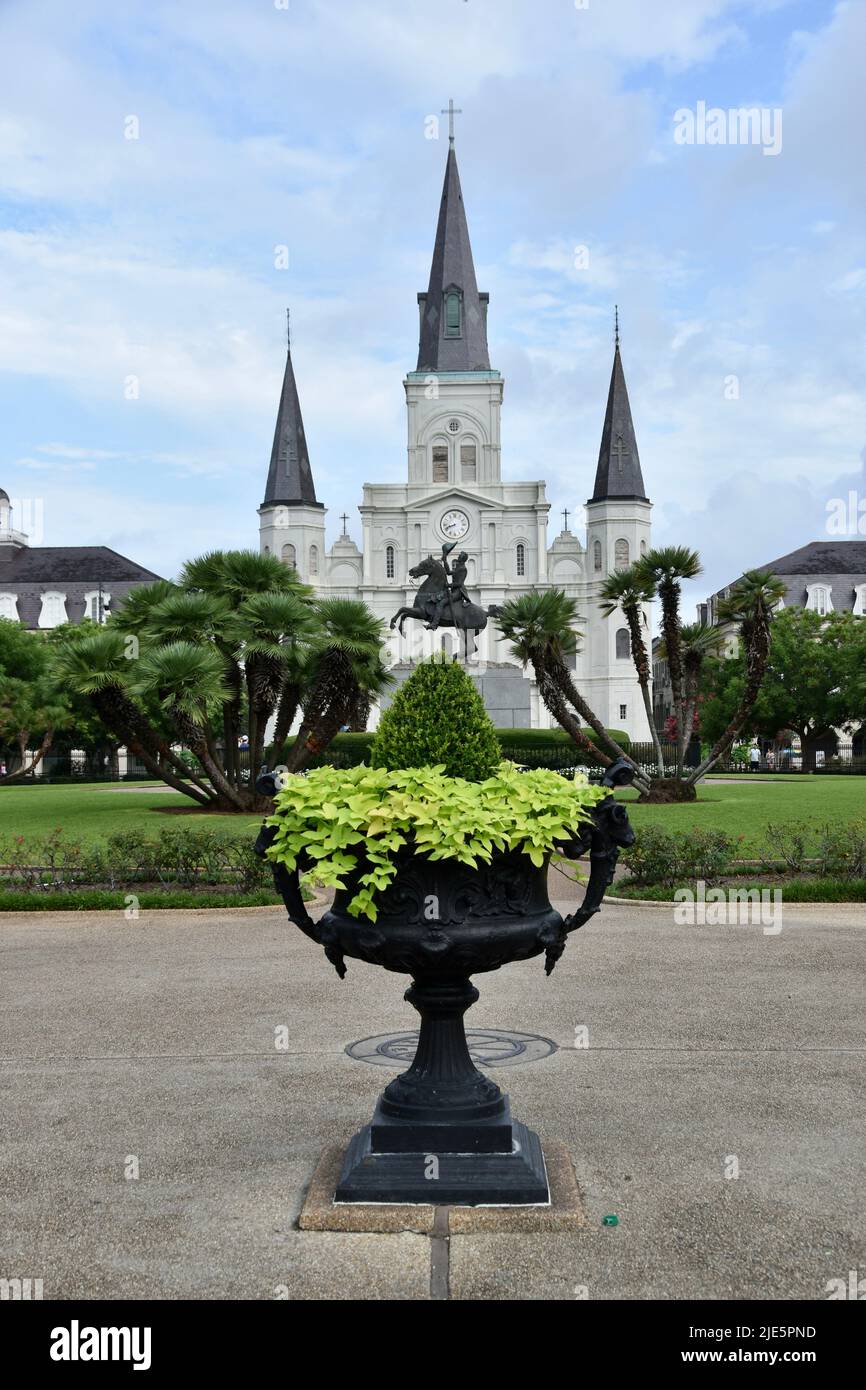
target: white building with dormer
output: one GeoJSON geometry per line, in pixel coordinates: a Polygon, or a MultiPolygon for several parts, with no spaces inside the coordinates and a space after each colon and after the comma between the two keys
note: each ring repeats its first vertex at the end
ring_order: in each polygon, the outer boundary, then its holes
{"type": "MultiPolygon", "coordinates": [[[[416,368],[405,377],[408,436],[405,481],[364,483],[360,508],[362,549],[345,532],[328,551],[325,545],[325,508],[316,495],[290,349],[287,359],[264,500],[259,510],[261,549],[279,556],[322,595],[358,598],[386,621],[402,606],[411,606],[419,583],[408,572],[427,554],[440,555],[445,541],[468,554],[467,588],[473,600],[486,608],[531,590],[559,587],[578,601],[581,641],[575,664],[576,683],[604,723],[642,741],[649,738],[624,622],[602,617],[598,604],[599,583],[614,569],[625,567],[650,547],[650,503],[645,492],[620,354],[618,334],[593,491],[587,503],[586,543],[566,528],[550,543],[545,480],[502,480],[501,415],[505,380],[491,364],[488,346],[488,295],[478,291],[454,145],[451,137],[428,288],[418,295],[419,348],[416,368]]],[[[496,725],[546,727],[552,721],[539,699],[531,675],[514,662],[492,619],[469,666],[496,725]]],[[[404,635],[389,633],[391,657],[397,677],[434,648],[457,652],[458,636],[445,626],[430,634],[419,621],[406,620],[404,635]]]]}

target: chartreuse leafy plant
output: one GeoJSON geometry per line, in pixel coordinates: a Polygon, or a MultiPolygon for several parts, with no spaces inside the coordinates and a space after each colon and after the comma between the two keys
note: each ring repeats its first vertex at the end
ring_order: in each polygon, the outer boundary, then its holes
{"type": "Polygon", "coordinates": [[[470,782],[480,782],[494,774],[502,759],[502,752],[495,730],[477,690],[461,665],[441,654],[420,664],[399,690],[381,719],[371,756],[371,766],[390,769],[442,766],[446,775],[463,778],[470,782]]]}
{"type": "Polygon", "coordinates": [[[276,799],[276,813],[267,821],[277,832],[267,856],[291,870],[302,868],[312,881],[327,887],[345,888],[347,875],[359,867],[358,890],[347,906],[352,914],[377,920],[376,893],[388,887],[397,872],[396,854],[406,845],[433,860],[455,860],[473,867],[491,861],[495,851],[518,850],[539,867],[559,843],[572,839],[606,789],[590,786],[580,774],[569,780],[545,768],[522,773],[511,763],[501,762],[493,776],[476,782],[448,775],[443,765],[404,769],[358,767],[351,769],[319,768],[302,777],[292,777],[276,799]]]}

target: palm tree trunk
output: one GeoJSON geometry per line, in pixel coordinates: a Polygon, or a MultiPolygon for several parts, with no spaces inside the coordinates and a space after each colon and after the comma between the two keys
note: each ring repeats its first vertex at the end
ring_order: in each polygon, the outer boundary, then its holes
{"type": "Polygon", "coordinates": [[[748,672],[743,696],[727,726],[706,757],[685,779],[690,784],[694,784],[705,775],[729,748],[747,720],[757,700],[763,676],[763,670],[748,672]]]}
{"type": "Polygon", "coordinates": [[[300,686],[286,682],[283,687],[278,704],[277,716],[270,756],[267,760],[269,770],[274,767],[286,741],[288,734],[297,712],[300,698],[300,686]]]}
{"type": "Polygon", "coordinates": [[[28,737],[25,732],[22,744],[20,736],[17,741],[22,765],[12,773],[7,773],[4,778],[5,782],[16,780],[32,773],[50,748],[53,740],[54,729],[48,729],[42,740],[40,747],[34,755],[29,765],[25,766],[28,737]]]}
{"type": "Polygon", "coordinates": [[[645,789],[649,789],[649,780],[644,772],[623,748],[612,739],[605,727],[574,685],[567,669],[563,663],[557,661],[553,667],[553,677],[560,692],[598,735],[600,742],[609,755],[607,759],[608,763],[622,757],[634,770],[636,783],[645,789]]]}
{"type": "Polygon", "coordinates": [[[623,609],[629,629],[631,652],[635,667],[650,731],[656,763],[658,776],[664,779],[664,763],[660,740],[655,724],[649,685],[649,660],[640,625],[641,617],[639,610],[636,606],[629,605],[623,609]]]}
{"type": "Polygon", "coordinates": [[[159,740],[155,732],[143,725],[133,704],[119,687],[108,686],[92,693],[90,698],[96,712],[104,724],[141,760],[156,779],[160,780],[205,806],[211,806],[216,799],[209,790],[200,786],[193,786],[170,773],[159,757],[159,740]]]}
{"type": "Polygon", "coordinates": [[[608,766],[614,760],[603,752],[586,736],[562,695],[558,682],[540,659],[533,658],[533,669],[540,696],[545,706],[582,752],[603,766],[608,766]]]}

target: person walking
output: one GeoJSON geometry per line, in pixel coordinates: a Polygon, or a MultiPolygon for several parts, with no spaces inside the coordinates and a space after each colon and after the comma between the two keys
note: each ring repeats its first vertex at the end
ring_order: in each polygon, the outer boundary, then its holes
{"type": "Polygon", "coordinates": [[[761,753],[760,748],[757,744],[753,744],[749,751],[749,758],[750,768],[752,772],[760,771],[761,753]]]}

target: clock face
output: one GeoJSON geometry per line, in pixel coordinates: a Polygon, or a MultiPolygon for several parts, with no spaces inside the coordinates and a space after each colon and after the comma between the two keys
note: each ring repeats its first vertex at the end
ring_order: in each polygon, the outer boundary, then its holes
{"type": "Polygon", "coordinates": [[[458,509],[450,509],[441,517],[440,528],[443,534],[450,540],[458,540],[465,536],[469,529],[469,519],[465,513],[458,509]]]}

